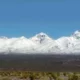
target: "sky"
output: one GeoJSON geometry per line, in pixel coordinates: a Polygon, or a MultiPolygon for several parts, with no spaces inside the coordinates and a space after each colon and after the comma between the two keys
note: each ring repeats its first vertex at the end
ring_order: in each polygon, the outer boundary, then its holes
{"type": "Polygon", "coordinates": [[[80,0],[0,0],[0,36],[15,37],[25,36],[26,37],[31,37],[38,33],[43,32],[54,38],[58,38],[62,36],[70,36],[74,31],[79,30],[80,30],[80,0]]]}

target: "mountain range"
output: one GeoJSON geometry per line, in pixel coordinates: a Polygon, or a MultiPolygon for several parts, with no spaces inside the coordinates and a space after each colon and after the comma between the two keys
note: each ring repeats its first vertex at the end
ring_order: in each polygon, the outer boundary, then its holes
{"type": "Polygon", "coordinates": [[[50,37],[46,34],[42,32],[38,34],[37,34],[34,36],[30,38],[27,38],[23,36],[22,37],[14,38],[0,37],[0,53],[6,53],[4,54],[11,53],[23,53],[30,54],[30,53],[32,54],[37,53],[35,54],[41,53],[45,54],[44,53],[48,54],[52,53],[50,54],[75,54],[80,53],[80,31],[76,30],[78,31],[76,31],[71,35],[66,37],[66,36],[61,37],[57,39],[56,40],[50,37]]]}

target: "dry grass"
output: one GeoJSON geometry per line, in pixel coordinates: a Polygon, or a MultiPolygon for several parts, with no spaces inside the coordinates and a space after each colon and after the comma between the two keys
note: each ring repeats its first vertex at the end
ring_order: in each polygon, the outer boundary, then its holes
{"type": "Polygon", "coordinates": [[[0,71],[0,80],[80,80],[80,73],[78,72],[35,72],[21,71],[0,71]]]}

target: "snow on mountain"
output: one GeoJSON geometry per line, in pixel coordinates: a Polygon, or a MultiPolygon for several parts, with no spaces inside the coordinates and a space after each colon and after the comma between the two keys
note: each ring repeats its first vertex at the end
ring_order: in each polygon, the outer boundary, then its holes
{"type": "Polygon", "coordinates": [[[59,53],[63,54],[61,53],[65,54],[78,53],[80,53],[80,31],[76,30],[78,31],[75,31],[72,35],[68,37],[69,36],[65,37],[66,36],[62,37],[58,38],[60,39],[56,39],[56,40],[50,37],[46,34],[42,32],[38,34],[37,34],[34,36],[30,38],[29,39],[23,36],[18,38],[14,38],[0,37],[0,53],[27,53],[25,54],[32,53],[49,53],[47,54],[51,53],[55,54],[59,53]]]}
{"type": "Polygon", "coordinates": [[[34,52],[34,48],[36,47],[36,44],[32,42],[32,41],[28,39],[23,36],[21,37],[13,40],[13,41],[10,39],[8,40],[12,41],[9,46],[9,49],[7,49],[11,52],[16,53],[23,53],[30,52],[34,52]]]}
{"type": "Polygon", "coordinates": [[[56,40],[56,41],[62,49],[62,52],[67,53],[79,53],[80,51],[80,30],[79,32],[78,30],[74,32],[71,36],[67,37],[62,37],[56,40]]]}
{"type": "Polygon", "coordinates": [[[52,52],[56,52],[60,50],[59,49],[57,45],[57,44],[54,39],[50,38],[47,34],[41,32],[41,33],[38,34],[31,38],[29,39],[32,41],[36,44],[38,45],[37,48],[38,52],[43,53],[45,52],[46,53],[50,52],[48,53],[52,52]]]}
{"type": "Polygon", "coordinates": [[[71,37],[62,37],[56,40],[56,41],[63,51],[63,49],[66,49],[74,46],[74,44],[75,38],[71,37]]]}
{"type": "Polygon", "coordinates": [[[80,38],[80,31],[78,30],[74,32],[72,36],[78,39],[80,38]]]}
{"type": "Polygon", "coordinates": [[[46,34],[42,32],[38,34],[31,38],[29,39],[31,40],[35,43],[40,44],[45,44],[47,42],[53,41],[53,39],[51,38],[46,34]]]}

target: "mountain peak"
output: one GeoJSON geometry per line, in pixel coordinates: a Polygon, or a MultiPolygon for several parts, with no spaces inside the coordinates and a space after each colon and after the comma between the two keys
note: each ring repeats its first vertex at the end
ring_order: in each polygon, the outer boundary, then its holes
{"type": "Polygon", "coordinates": [[[46,35],[46,33],[42,32],[40,32],[39,35],[46,35]]]}
{"type": "Polygon", "coordinates": [[[42,33],[36,34],[37,39],[38,38],[42,38],[47,37],[49,36],[45,33],[41,32],[42,33]]]}
{"type": "Polygon", "coordinates": [[[42,33],[37,34],[33,37],[31,39],[36,42],[39,43],[41,43],[45,41],[51,40],[51,39],[46,33],[40,32],[42,33]]]}
{"type": "Polygon", "coordinates": [[[79,34],[80,32],[79,30],[77,30],[73,33],[75,34],[79,34]]]}
{"type": "Polygon", "coordinates": [[[78,30],[76,30],[73,34],[74,37],[80,38],[80,31],[78,30]]]}
{"type": "Polygon", "coordinates": [[[25,37],[23,36],[21,36],[20,39],[25,39],[25,37]]]}

